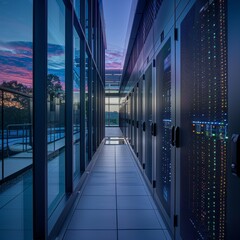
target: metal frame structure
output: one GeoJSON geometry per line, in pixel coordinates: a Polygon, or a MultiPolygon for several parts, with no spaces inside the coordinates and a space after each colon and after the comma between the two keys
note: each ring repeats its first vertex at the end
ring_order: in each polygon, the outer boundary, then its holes
{"type": "MultiPolygon", "coordinates": [[[[32,123],[33,127],[33,162],[32,166],[33,192],[33,239],[44,239],[53,238],[57,233],[57,231],[67,213],[66,210],[76,197],[75,193],[79,188],[82,183],[82,177],[74,188],[73,157],[73,145],[74,141],[73,124],[73,43],[74,28],[80,39],[80,90],[80,154],[78,161],[80,161],[80,167],[79,171],[83,177],[84,173],[93,156],[104,137],[104,98],[105,76],[105,51],[106,45],[104,25],[104,20],[101,0],[60,0],[64,7],[65,17],[65,29],[63,29],[65,36],[65,109],[64,117],[65,119],[65,147],[64,160],[65,164],[64,173],[65,178],[64,189],[64,197],[58,203],[50,217],[48,213],[48,152],[47,93],[47,81],[42,80],[47,78],[48,64],[48,4],[50,0],[32,0],[33,4],[33,65],[33,119],[32,123]],[[88,93],[88,128],[86,133],[85,118],[86,106],[85,99],[86,90],[88,93]],[[85,53],[88,55],[88,90],[85,89],[86,65],[85,53]],[[85,4],[88,3],[88,20],[85,19],[85,4]],[[88,148],[88,161],[84,162],[86,151],[88,148]],[[80,3],[76,5],[81,9],[75,9],[75,3],[76,2],[80,3]],[[84,141],[87,137],[89,142],[84,141]],[[80,20],[78,13],[80,13],[80,20]]],[[[17,173],[12,176],[16,177],[17,173]]],[[[28,167],[25,171],[29,171],[28,167]]]]}

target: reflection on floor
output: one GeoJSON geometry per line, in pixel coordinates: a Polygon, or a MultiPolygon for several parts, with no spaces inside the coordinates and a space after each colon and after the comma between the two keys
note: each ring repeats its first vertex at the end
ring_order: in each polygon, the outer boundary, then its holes
{"type": "MultiPolygon", "coordinates": [[[[5,178],[31,165],[32,163],[32,151],[27,151],[29,152],[25,152],[19,153],[10,157],[4,158],[4,176],[5,178]]],[[[2,174],[2,159],[0,162],[0,171],[2,174]]]]}
{"type": "MultiPolygon", "coordinates": [[[[128,145],[103,145],[95,165],[91,172],[84,188],[80,191],[77,205],[72,216],[69,216],[69,221],[67,227],[61,235],[60,239],[71,240],[78,239],[87,240],[106,240],[125,239],[137,240],[146,239],[151,240],[170,239],[168,232],[159,214],[137,166],[129,150],[128,145]]],[[[0,186],[0,239],[3,240],[15,239],[20,240],[28,240],[32,239],[32,173],[30,169],[24,174],[10,182],[0,186]]],[[[48,186],[49,194],[48,199],[49,213],[52,209],[52,203],[64,192],[64,186],[62,174],[64,169],[59,158],[61,155],[59,157],[49,161],[48,170],[49,179],[48,186]]],[[[106,133],[110,136],[122,136],[119,128],[107,128],[106,133]]]]}
{"type": "MultiPolygon", "coordinates": [[[[32,172],[33,171],[29,170],[23,174],[15,179],[0,186],[0,240],[9,240],[13,239],[20,240],[32,240],[32,172]]],[[[64,185],[64,167],[63,163],[64,158],[63,153],[48,162],[48,214],[50,215],[56,206],[56,202],[63,196],[65,190],[64,185]]]]}
{"type": "MultiPolygon", "coordinates": [[[[94,166],[90,173],[85,185],[79,193],[78,201],[72,215],[68,219],[62,232],[58,239],[71,240],[75,240],[79,239],[86,240],[151,240],[171,239],[163,221],[148,190],[141,174],[130,152],[128,145],[104,145],[101,150],[94,166]]],[[[115,134],[120,129],[109,129],[109,134],[115,134]]]]}
{"type": "Polygon", "coordinates": [[[32,172],[28,170],[28,172],[10,182],[0,186],[0,240],[6,240],[12,239],[25,240],[32,239],[32,172]]]}
{"type": "MultiPolygon", "coordinates": [[[[26,151],[21,148],[17,150],[14,152],[16,153],[4,158],[4,178],[5,178],[29,166],[32,164],[32,151],[33,150],[29,149],[26,151]]],[[[48,144],[48,155],[52,154],[65,146],[65,138],[61,138],[57,140],[48,144]]],[[[3,163],[2,165],[2,160],[0,160],[0,179],[2,179],[3,178],[2,173],[2,169],[3,163]]],[[[80,133],[76,132],[73,137],[74,137],[74,141],[81,138],[80,137],[80,133]]],[[[15,146],[16,149],[16,145],[11,145],[11,150],[15,146]]]]}
{"type": "Polygon", "coordinates": [[[108,137],[123,137],[123,135],[121,129],[118,127],[106,127],[105,130],[105,136],[108,137]]]}

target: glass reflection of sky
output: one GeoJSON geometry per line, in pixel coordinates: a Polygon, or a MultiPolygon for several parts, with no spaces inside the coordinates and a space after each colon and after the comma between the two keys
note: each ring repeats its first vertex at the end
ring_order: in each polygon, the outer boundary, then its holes
{"type": "Polygon", "coordinates": [[[1,31],[0,40],[0,85],[4,82],[12,81],[16,81],[25,85],[32,88],[32,0],[25,0],[23,5],[23,1],[7,0],[1,0],[0,5],[0,27],[1,31]]]}
{"type": "Polygon", "coordinates": [[[74,76],[74,83],[73,87],[75,90],[79,90],[80,86],[80,39],[76,30],[74,29],[74,47],[74,52],[73,50],[74,58],[74,64],[73,68],[74,68],[73,72],[74,76]]]}
{"type": "Polygon", "coordinates": [[[60,79],[62,83],[63,88],[64,88],[65,76],[65,47],[63,46],[65,42],[65,20],[64,13],[65,11],[64,6],[61,1],[55,0],[57,1],[49,1],[48,4],[48,10],[51,11],[48,15],[48,70],[48,74],[52,74],[57,75],[60,79]]]}
{"type": "Polygon", "coordinates": [[[125,45],[126,45],[125,41],[126,41],[127,32],[129,17],[131,8],[132,0],[125,0],[117,1],[103,0],[102,2],[105,22],[106,26],[106,33],[107,47],[105,56],[106,60],[105,65],[106,69],[122,69],[124,57],[126,52],[125,45]]]}
{"type": "MultiPolygon", "coordinates": [[[[1,31],[0,40],[0,83],[12,81],[16,81],[32,88],[32,13],[32,0],[25,0],[23,5],[23,1],[7,0],[1,0],[0,5],[0,27],[1,31]]],[[[60,22],[61,29],[53,24],[49,24],[48,45],[48,73],[58,75],[62,83],[64,83],[65,73],[64,75],[65,63],[64,47],[63,45],[65,37],[62,30],[65,26],[63,15],[64,13],[64,8],[62,8],[60,12],[55,11],[54,14],[49,14],[49,22],[53,23],[56,22],[60,22]]],[[[57,5],[58,5],[56,1],[50,1],[51,9],[56,9],[57,5]]]]}

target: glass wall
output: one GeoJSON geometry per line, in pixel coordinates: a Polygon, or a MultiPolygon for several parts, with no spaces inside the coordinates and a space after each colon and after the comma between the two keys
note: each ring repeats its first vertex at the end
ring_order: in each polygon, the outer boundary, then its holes
{"type": "Polygon", "coordinates": [[[4,136],[3,131],[2,125],[3,123],[2,118],[3,112],[2,114],[3,110],[3,93],[4,92],[0,91],[0,100],[1,104],[0,119],[0,126],[1,138],[0,142],[1,140],[0,145],[1,152],[0,165],[0,180],[2,180],[3,176],[3,161],[2,157],[3,153],[2,155],[3,149],[3,134],[4,136]]]}
{"type": "Polygon", "coordinates": [[[58,0],[53,0],[48,2],[48,74],[47,78],[48,96],[48,148],[48,198],[49,210],[48,214],[50,215],[59,202],[65,191],[65,175],[64,171],[65,165],[65,20],[65,11],[63,2],[58,0]]]}
{"type": "Polygon", "coordinates": [[[32,71],[32,34],[33,22],[32,17],[33,13],[32,8],[32,1],[28,0],[19,1],[9,0],[0,2],[0,27],[1,31],[0,38],[0,135],[0,225],[0,239],[31,239],[32,233],[32,171],[27,171],[32,165],[32,90],[33,86],[32,71]],[[10,181],[15,175],[20,175],[14,181],[10,181]]]}
{"type": "MultiPolygon", "coordinates": [[[[73,143],[74,141],[73,148],[73,165],[74,179],[79,179],[80,175],[80,39],[75,29],[74,30],[74,43],[73,50],[74,48],[73,55],[73,60],[74,64],[73,69],[73,143]]],[[[78,181],[74,181],[74,183],[76,182],[78,181]]]]}
{"type": "Polygon", "coordinates": [[[117,97],[110,97],[106,96],[105,99],[105,126],[119,126],[119,98],[117,97]]]}
{"type": "MultiPolygon", "coordinates": [[[[0,41],[0,143],[0,240],[16,239],[20,240],[41,239],[55,239],[57,235],[55,226],[68,203],[70,196],[75,197],[80,186],[82,173],[90,162],[92,154],[92,141],[95,151],[103,139],[104,115],[103,108],[101,108],[104,88],[104,77],[103,60],[105,46],[99,46],[99,58],[93,61],[91,49],[87,48],[87,40],[90,33],[88,19],[98,24],[94,27],[99,34],[92,40],[95,47],[100,42],[98,38],[102,38],[100,11],[91,7],[90,1],[52,0],[41,1],[31,0],[9,1],[0,1],[0,26],[1,30],[0,41]],[[80,14],[80,1],[85,8],[80,14]],[[71,144],[64,138],[72,140],[71,144]]],[[[95,1],[94,6],[98,6],[95,1]]]]}
{"type": "Polygon", "coordinates": [[[31,115],[32,80],[32,5],[31,1],[26,1],[26,9],[23,9],[19,3],[15,5],[14,1],[8,1],[1,7],[0,12],[1,19],[0,24],[1,29],[0,44],[0,85],[1,125],[1,142],[0,146],[1,154],[0,159],[1,163],[0,167],[1,173],[0,172],[1,179],[5,178],[32,164],[32,155],[31,150],[32,146],[31,115]],[[21,33],[15,28],[16,24],[22,29],[21,33]],[[11,32],[7,31],[12,28],[11,32]],[[11,20],[7,21],[9,17],[11,20]]]}
{"type": "Polygon", "coordinates": [[[77,17],[80,21],[80,13],[81,7],[80,0],[74,0],[74,9],[77,17]]]}
{"type": "Polygon", "coordinates": [[[88,146],[89,140],[89,120],[89,59],[87,51],[85,54],[85,74],[85,147],[86,145],[85,154],[85,163],[87,167],[89,160],[89,155],[88,157],[89,151],[89,144],[88,146]]]}
{"type": "Polygon", "coordinates": [[[85,0],[85,34],[88,41],[89,39],[89,19],[90,21],[89,16],[89,0],[85,0]]]}

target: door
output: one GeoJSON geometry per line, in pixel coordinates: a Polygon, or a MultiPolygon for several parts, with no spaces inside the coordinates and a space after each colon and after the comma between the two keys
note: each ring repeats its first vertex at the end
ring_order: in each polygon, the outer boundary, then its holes
{"type": "Polygon", "coordinates": [[[145,137],[145,172],[150,182],[152,183],[152,136],[151,132],[152,118],[152,64],[150,64],[150,65],[147,69],[145,75],[146,92],[145,103],[146,104],[145,113],[146,130],[145,137]]]}
{"type": "Polygon", "coordinates": [[[177,72],[177,87],[178,91],[177,100],[180,104],[180,111],[177,112],[177,120],[181,130],[180,147],[178,151],[177,167],[178,197],[178,211],[180,223],[179,222],[178,239],[225,239],[226,209],[226,188],[228,129],[227,53],[227,28],[226,24],[227,10],[226,1],[220,0],[199,0],[197,1],[192,1],[185,9],[178,21],[177,26],[179,37],[177,44],[177,65],[179,68],[177,72]]]}
{"type": "MultiPolygon", "coordinates": [[[[240,83],[239,78],[240,74],[240,70],[239,66],[240,60],[240,30],[239,26],[240,22],[239,11],[240,13],[240,1],[229,0],[228,3],[228,59],[228,92],[229,114],[229,146],[231,146],[231,155],[228,159],[228,163],[227,167],[228,171],[227,188],[227,212],[226,216],[227,220],[226,229],[226,239],[240,239],[240,230],[239,226],[240,220],[240,205],[239,207],[240,199],[240,182],[239,171],[235,170],[239,168],[239,137],[237,142],[232,140],[233,134],[240,135],[240,110],[239,106],[240,100],[240,93],[239,95],[240,83]]],[[[235,141],[236,139],[236,135],[235,136],[235,141]]]]}
{"type": "Polygon", "coordinates": [[[144,121],[143,116],[143,77],[141,77],[138,84],[138,126],[139,124],[138,131],[138,158],[142,166],[143,162],[143,125],[144,121]]]}
{"type": "Polygon", "coordinates": [[[173,233],[173,220],[175,212],[175,163],[175,148],[172,144],[172,133],[175,129],[175,72],[174,59],[175,57],[173,31],[171,31],[171,35],[167,36],[166,37],[156,58],[156,93],[157,91],[156,100],[157,141],[156,156],[156,190],[157,198],[160,203],[161,209],[173,233]]]}
{"type": "Polygon", "coordinates": [[[138,154],[138,121],[137,117],[138,105],[138,84],[137,84],[134,89],[134,148],[135,154],[139,155],[138,154]]]}
{"type": "Polygon", "coordinates": [[[135,147],[135,138],[134,138],[135,136],[134,131],[135,133],[134,125],[135,117],[134,119],[135,115],[134,116],[135,108],[135,93],[133,88],[131,95],[131,145],[134,151],[135,147]]]}

